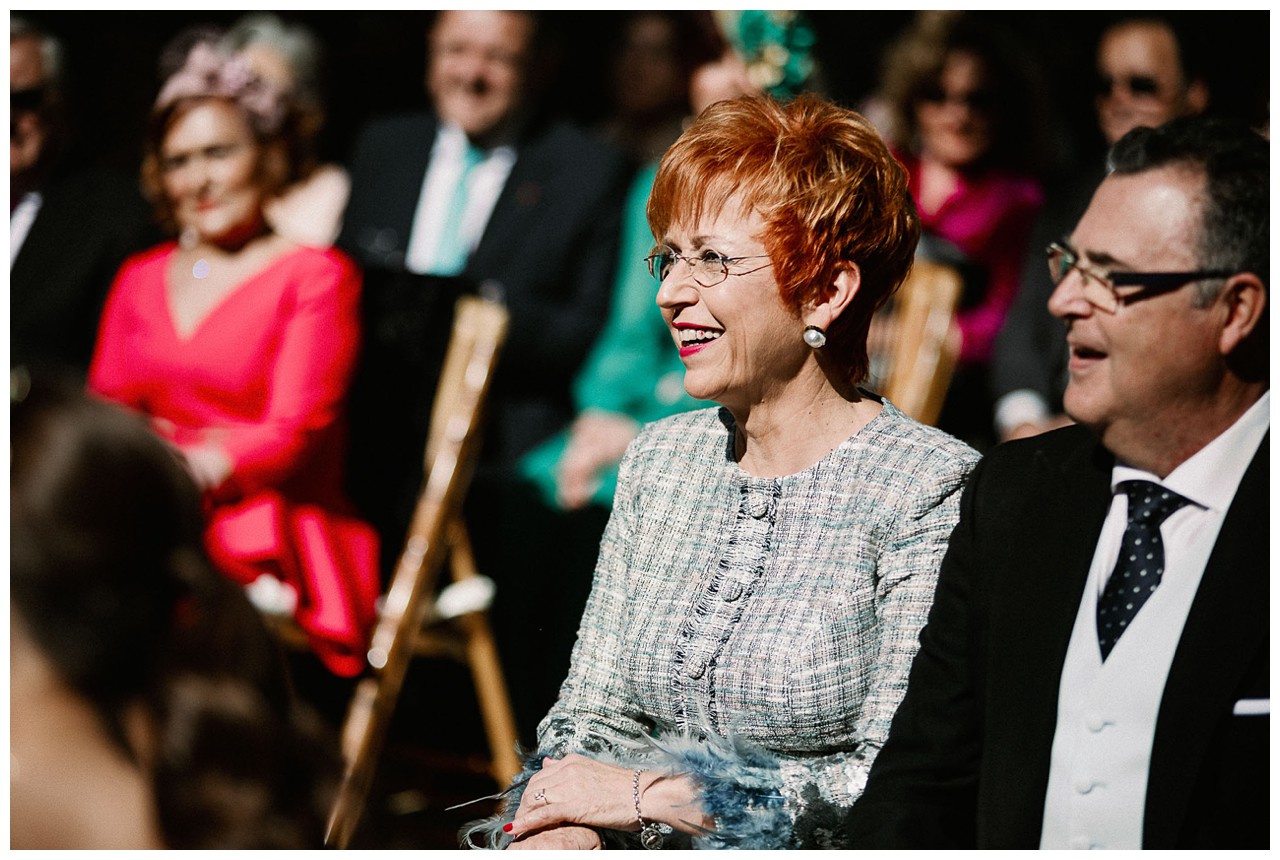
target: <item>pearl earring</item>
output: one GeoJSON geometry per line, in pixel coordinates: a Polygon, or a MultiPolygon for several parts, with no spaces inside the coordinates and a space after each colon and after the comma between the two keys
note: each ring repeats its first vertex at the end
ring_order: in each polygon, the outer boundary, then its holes
{"type": "Polygon", "coordinates": [[[820,328],[814,325],[810,325],[805,328],[803,335],[804,342],[810,347],[816,350],[821,348],[825,345],[827,340],[825,332],[820,328]]]}

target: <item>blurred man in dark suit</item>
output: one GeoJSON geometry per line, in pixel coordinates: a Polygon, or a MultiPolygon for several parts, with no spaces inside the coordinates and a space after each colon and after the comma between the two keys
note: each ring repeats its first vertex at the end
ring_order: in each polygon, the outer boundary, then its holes
{"type": "Polygon", "coordinates": [[[61,72],[64,55],[59,41],[24,20],[11,16],[11,164],[10,303],[11,367],[45,368],[83,375],[92,352],[100,308],[113,277],[126,256],[149,245],[157,237],[136,182],[99,169],[67,172],[59,161],[65,138],[61,72]]]}
{"type": "Polygon", "coordinates": [[[377,513],[393,547],[404,531],[421,478],[421,456],[432,391],[448,331],[450,308],[460,291],[474,291],[505,302],[511,314],[510,333],[492,395],[484,458],[486,465],[501,469],[573,418],[568,386],[605,316],[615,258],[625,166],[620,156],[575,127],[540,115],[537,100],[548,60],[536,16],[530,12],[441,11],[428,32],[427,88],[433,110],[376,120],[360,135],[351,166],[352,190],[339,242],[366,267],[366,359],[353,396],[353,477],[363,499],[377,513]]]}
{"type": "Polygon", "coordinates": [[[526,694],[519,685],[536,683],[512,659],[538,659],[528,640],[537,631],[545,664],[556,666],[555,688],[561,681],[586,591],[562,582],[536,582],[521,560],[534,549],[523,546],[517,526],[526,504],[514,469],[517,458],[567,425],[574,416],[570,384],[606,317],[629,168],[620,154],[569,123],[557,120],[541,108],[555,48],[545,17],[526,12],[456,10],[439,12],[428,32],[427,88],[432,110],[376,120],[359,137],[351,167],[352,190],[339,243],[365,266],[365,352],[352,395],[351,491],[357,502],[384,534],[384,566],[390,569],[406,530],[422,478],[422,454],[435,384],[448,335],[452,304],[465,291],[504,301],[511,315],[508,337],[491,391],[482,460],[468,498],[468,523],[482,569],[498,580],[497,627],[527,743],[543,707],[521,705],[554,696],[554,688],[526,694]],[[577,605],[571,630],[539,629],[537,607],[515,598],[514,579],[523,589],[562,606],[577,605]]]}

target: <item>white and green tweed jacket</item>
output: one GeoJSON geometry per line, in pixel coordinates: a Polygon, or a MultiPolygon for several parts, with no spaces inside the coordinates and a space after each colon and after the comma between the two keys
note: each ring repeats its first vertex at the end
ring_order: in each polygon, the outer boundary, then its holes
{"type": "MultiPolygon", "coordinates": [[[[535,769],[543,756],[579,752],[627,764],[691,774],[701,787],[703,806],[717,821],[717,831],[694,839],[693,847],[841,847],[844,814],[857,798],[902,696],[949,537],[957,519],[960,489],[979,456],[963,442],[913,421],[886,402],[881,414],[816,465],[781,479],[751,477],[735,463],[733,419],[727,410],[711,408],[675,416],[647,426],[628,450],[569,673],[556,704],[540,726],[535,769]]],[[[517,795],[497,825],[515,813],[517,795]]]]}

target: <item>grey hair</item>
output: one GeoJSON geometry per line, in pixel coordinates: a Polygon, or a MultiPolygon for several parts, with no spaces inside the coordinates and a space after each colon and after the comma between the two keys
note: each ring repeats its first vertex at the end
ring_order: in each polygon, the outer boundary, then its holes
{"type": "Polygon", "coordinates": [[[294,74],[294,99],[313,106],[320,102],[319,82],[322,50],[319,41],[311,31],[300,24],[287,23],[275,13],[263,12],[245,15],[235,22],[222,38],[221,47],[231,52],[237,52],[255,44],[265,44],[284,57],[294,74]]]}
{"type": "Polygon", "coordinates": [[[47,87],[56,94],[62,91],[65,52],[60,40],[26,18],[10,14],[10,41],[21,38],[33,38],[39,41],[43,69],[47,87]]]}

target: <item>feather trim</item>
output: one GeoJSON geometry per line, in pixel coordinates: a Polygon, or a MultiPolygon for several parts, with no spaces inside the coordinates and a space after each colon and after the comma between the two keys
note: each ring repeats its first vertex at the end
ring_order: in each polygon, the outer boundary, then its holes
{"type": "Polygon", "coordinates": [[[651,768],[674,774],[684,774],[693,779],[700,792],[703,812],[716,822],[716,830],[705,830],[693,838],[693,847],[703,849],[775,849],[791,847],[792,819],[784,797],[778,759],[766,750],[738,736],[675,734],[646,739],[652,752],[648,760],[651,768]]]}
{"type": "Polygon", "coordinates": [[[500,811],[491,816],[467,823],[458,832],[460,847],[474,849],[504,850],[513,838],[502,830],[503,826],[513,820],[522,798],[525,784],[541,769],[543,757],[542,753],[527,754],[517,746],[517,753],[523,760],[522,771],[501,795],[504,801],[500,811]]]}
{"type": "MultiPolygon", "coordinates": [[[[610,764],[690,777],[699,790],[702,811],[716,822],[716,830],[704,830],[692,838],[692,847],[702,849],[774,849],[792,847],[793,822],[784,797],[778,759],[768,751],[740,737],[670,733],[656,737],[610,739],[612,754],[594,750],[581,752],[610,764]]],[[[490,817],[469,823],[458,832],[462,847],[499,850],[507,848],[512,839],[501,827],[513,819],[527,782],[540,768],[546,751],[524,756],[524,769],[505,794],[503,810],[490,817]]],[[[607,848],[635,848],[639,845],[636,833],[599,829],[607,848]]],[[[684,840],[683,834],[676,833],[669,837],[678,843],[684,840]]]]}

